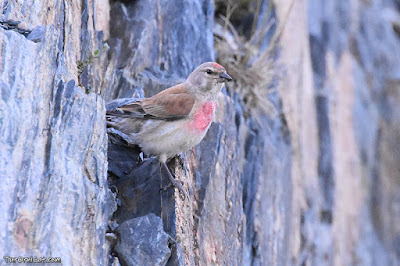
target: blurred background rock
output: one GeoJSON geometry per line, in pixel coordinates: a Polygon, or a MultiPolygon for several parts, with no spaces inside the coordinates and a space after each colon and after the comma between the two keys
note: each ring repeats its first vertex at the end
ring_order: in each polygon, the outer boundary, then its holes
{"type": "Polygon", "coordinates": [[[83,0],[59,1],[3,0],[0,5],[0,203],[0,256],[60,256],[64,265],[157,265],[400,265],[400,2],[396,0],[375,1],[315,0],[228,0],[169,0],[131,1],[83,0]],[[168,163],[191,197],[185,198],[172,188],[162,189],[168,185],[168,179],[154,159],[140,160],[140,149],[126,146],[121,140],[108,141],[105,126],[105,103],[116,98],[150,96],[181,81],[197,66],[204,61],[216,61],[224,65],[235,81],[227,85],[220,98],[216,121],[201,144],[168,163]]]}

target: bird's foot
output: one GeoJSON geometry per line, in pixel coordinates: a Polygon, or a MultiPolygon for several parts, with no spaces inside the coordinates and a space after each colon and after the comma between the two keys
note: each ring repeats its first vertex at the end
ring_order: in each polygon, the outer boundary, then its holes
{"type": "Polygon", "coordinates": [[[175,179],[172,175],[172,174],[168,168],[169,167],[165,164],[167,163],[163,163],[164,167],[167,171],[168,175],[169,178],[171,183],[168,186],[164,188],[164,190],[168,189],[171,185],[171,184],[175,187],[178,188],[179,191],[182,192],[185,197],[189,199],[189,195],[187,193],[184,189],[181,181],[175,179]]]}
{"type": "Polygon", "coordinates": [[[182,185],[182,181],[180,181],[175,179],[171,179],[170,177],[170,183],[165,187],[162,189],[166,190],[172,186],[176,187],[181,192],[185,194],[186,194],[185,190],[184,190],[182,185]]]}

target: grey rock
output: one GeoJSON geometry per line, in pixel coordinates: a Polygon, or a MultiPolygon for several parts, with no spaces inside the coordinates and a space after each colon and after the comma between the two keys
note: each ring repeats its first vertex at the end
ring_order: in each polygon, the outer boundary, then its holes
{"type": "MultiPolygon", "coordinates": [[[[84,48],[79,42],[80,22],[80,10],[69,10],[71,17],[64,17],[67,8],[62,1],[54,1],[50,4],[42,1],[21,1],[20,3],[8,2],[1,6],[3,15],[2,20],[8,25],[0,28],[0,95],[0,161],[1,191],[0,200],[3,211],[0,215],[0,249],[4,255],[13,256],[60,257],[63,264],[70,265],[77,265],[83,262],[94,265],[105,265],[108,261],[110,245],[105,238],[109,220],[116,207],[115,199],[107,184],[107,138],[105,124],[105,105],[103,99],[96,93],[86,94],[84,88],[78,86],[76,63],[80,51],[92,46],[102,45],[92,38],[84,48]],[[30,36],[24,36],[33,29],[30,36]]],[[[87,27],[87,37],[95,32],[92,24],[87,27]]],[[[69,1],[71,5],[81,5],[76,1],[69,1]]]]}
{"type": "Polygon", "coordinates": [[[41,41],[44,37],[45,35],[46,27],[44,26],[37,26],[27,35],[27,39],[32,41],[36,43],[41,41]]]}
{"type": "Polygon", "coordinates": [[[107,86],[111,89],[105,91],[104,97],[107,101],[117,98],[131,97],[133,88],[138,87],[144,88],[146,92],[146,97],[153,95],[161,90],[178,83],[187,77],[192,70],[203,62],[213,60],[213,44],[212,25],[214,9],[211,0],[177,2],[164,0],[160,1],[145,1],[141,0],[124,3],[117,1],[112,4],[111,9],[110,50],[109,54],[111,59],[109,65],[116,78],[107,86]]]}
{"type": "Polygon", "coordinates": [[[180,265],[185,265],[185,260],[184,253],[179,243],[175,241],[172,245],[171,250],[171,256],[167,263],[167,266],[180,265]]]}
{"type": "MultiPolygon", "coordinates": [[[[267,117],[262,118],[263,128],[252,119],[246,119],[241,99],[236,95],[221,99],[220,103],[222,112],[218,121],[212,125],[204,140],[195,150],[194,155],[190,152],[183,155],[183,165],[172,160],[169,165],[175,172],[176,177],[185,182],[194,197],[187,202],[178,204],[176,198],[160,189],[168,184],[168,177],[160,172],[159,164],[155,161],[139,162],[139,149],[126,147],[123,142],[109,143],[109,173],[119,191],[118,198],[122,203],[115,214],[116,221],[121,222],[153,212],[162,217],[165,231],[175,238],[180,239],[172,250],[172,256],[168,264],[173,265],[195,264],[196,260],[206,264],[249,264],[253,262],[274,264],[273,258],[280,257],[279,263],[284,264],[288,261],[286,255],[289,239],[285,233],[290,227],[291,189],[287,185],[290,181],[290,143],[288,131],[281,118],[273,120],[267,117]],[[273,227],[274,221],[270,215],[276,204],[269,196],[263,196],[264,200],[258,199],[261,195],[275,195],[276,191],[281,191],[279,209],[274,213],[283,217],[283,229],[273,240],[279,242],[279,249],[272,250],[268,248],[269,243],[267,239],[274,231],[273,227]],[[260,231],[258,223],[265,223],[268,230],[260,231]],[[186,204],[197,207],[186,209],[186,204]],[[197,243],[195,249],[192,242],[197,243]]],[[[189,46],[182,42],[188,38],[195,40],[202,31],[210,31],[211,17],[204,23],[196,23],[189,35],[176,39],[174,43],[169,43],[169,28],[176,28],[176,34],[185,35],[185,30],[179,32],[179,27],[186,27],[192,23],[193,16],[186,13],[169,12],[178,15],[175,21],[169,19],[167,11],[163,11],[163,37],[169,46],[177,46],[183,48],[178,53],[175,48],[168,50],[169,54],[162,53],[158,55],[149,54],[147,49],[153,45],[159,37],[154,25],[158,23],[152,1],[145,4],[142,0],[135,3],[123,4],[117,2],[113,5],[111,14],[114,19],[114,26],[111,31],[110,50],[112,62],[124,69],[115,72],[120,81],[105,97],[126,97],[134,86],[143,87],[147,95],[151,95],[178,82],[178,78],[184,78],[200,62],[212,60],[209,55],[212,48],[205,42],[189,46]],[[175,66],[175,61],[188,53],[202,53],[198,60],[188,60],[180,66],[175,66]],[[131,32],[139,38],[131,42],[131,32]],[[150,63],[141,59],[146,58],[150,63]]],[[[161,2],[173,9],[174,1],[161,2]]],[[[207,6],[208,13],[211,9],[208,1],[202,2],[203,7],[207,6]]]]}
{"type": "MultiPolygon", "coordinates": [[[[142,163],[139,154],[141,150],[137,147],[129,147],[120,139],[116,139],[116,142],[109,142],[108,150],[109,166],[109,179],[112,185],[116,187],[118,192],[117,195],[120,206],[114,214],[114,218],[116,222],[120,223],[133,218],[144,216],[150,213],[154,213],[162,217],[164,225],[164,230],[175,238],[175,213],[174,208],[175,204],[173,187],[168,188],[169,180],[166,172],[162,169],[160,164],[156,158],[147,158],[142,163]]],[[[174,162],[169,162],[170,168],[174,162]]]]}
{"type": "Polygon", "coordinates": [[[136,101],[141,98],[120,98],[118,99],[117,99],[110,101],[106,104],[106,110],[108,111],[115,110],[117,108],[122,106],[136,101]]]}
{"type": "Polygon", "coordinates": [[[107,233],[106,232],[105,237],[112,245],[115,245],[116,244],[118,239],[116,235],[113,233],[107,233]]]}
{"type": "Polygon", "coordinates": [[[169,235],[163,231],[162,219],[151,213],[150,214],[123,222],[117,229],[117,231],[121,239],[114,248],[118,253],[120,259],[127,265],[166,265],[167,262],[171,254],[171,250],[169,248],[169,235]]]}
{"type": "MultiPolygon", "coordinates": [[[[398,261],[398,239],[396,226],[391,226],[397,218],[397,212],[390,214],[383,207],[385,203],[397,210],[396,183],[395,178],[398,169],[393,162],[397,160],[396,130],[398,117],[396,108],[399,71],[398,38],[392,20],[385,17],[386,11],[377,16],[384,7],[378,3],[361,4],[355,8],[345,1],[311,2],[306,5],[295,3],[287,24],[298,30],[283,35],[278,57],[289,57],[281,62],[287,70],[285,78],[273,85],[280,91],[270,96],[281,116],[277,117],[262,116],[256,119],[249,116],[239,95],[229,91],[220,104],[222,113],[210,129],[202,143],[194,151],[183,154],[183,165],[174,164],[177,177],[184,180],[194,193],[193,209],[187,210],[184,203],[158,207],[156,211],[175,207],[175,233],[184,254],[184,263],[190,264],[196,261],[206,264],[282,265],[301,264],[330,265],[334,263],[349,264],[360,261],[368,266],[381,262],[394,266],[398,261]],[[293,48],[298,48],[298,62],[309,62],[293,64],[293,48]],[[331,247],[345,245],[348,250],[336,250],[331,247]],[[186,239],[192,239],[198,245],[194,248],[186,239]],[[300,58],[308,49],[312,53],[304,57],[300,58]],[[347,87],[349,79],[356,85],[347,87]],[[311,86],[299,85],[300,80],[311,86]],[[351,61],[342,62],[348,55],[351,61]]],[[[178,71],[170,64],[157,64],[172,58],[179,58],[171,48],[172,57],[161,53],[151,54],[145,49],[155,44],[160,37],[156,33],[156,12],[140,1],[127,4],[115,3],[111,16],[117,18],[113,35],[115,63],[127,71],[118,70],[119,84],[129,81],[129,87],[120,85],[106,95],[122,95],[135,86],[141,86],[149,96],[175,83],[177,79],[167,71],[184,78],[186,74],[178,71]],[[128,28],[139,36],[133,43],[126,32],[128,28]],[[138,58],[147,58],[147,63],[138,58]],[[129,50],[137,51],[133,56],[129,50]]],[[[129,200],[137,193],[130,191],[127,181],[121,181],[124,192],[120,194],[122,205],[118,217],[130,210],[140,216],[141,200],[129,200]]],[[[138,165],[123,164],[133,171],[125,175],[140,180],[154,169],[150,162],[138,165]]],[[[286,21],[288,2],[278,2],[272,12],[279,22],[286,21]]],[[[268,1],[262,1],[258,22],[268,14],[268,1]]],[[[272,38],[267,34],[260,44],[263,49],[272,38]]],[[[175,23],[165,18],[163,25],[166,29],[175,23]]],[[[124,173],[118,172],[119,178],[124,179],[124,173]]],[[[135,181],[131,180],[132,187],[138,186],[135,181]]],[[[167,30],[162,35],[171,37],[167,30]]]]}
{"type": "MultiPolygon", "coordinates": [[[[212,32],[213,8],[212,1],[191,1],[180,3],[168,1],[148,1],[118,2],[113,3],[111,9],[111,17],[112,21],[109,44],[111,48],[109,52],[110,61],[108,67],[114,79],[106,85],[109,89],[104,92],[104,98],[111,104],[106,107],[112,109],[126,102],[110,102],[111,99],[131,97],[135,95],[142,97],[141,93],[135,93],[136,88],[143,88],[147,97],[153,95],[161,90],[182,82],[193,69],[203,62],[212,60],[213,52],[213,37],[212,32]],[[158,32],[162,28],[162,33],[158,32]]],[[[167,174],[162,169],[157,161],[152,159],[141,163],[139,157],[140,149],[125,146],[123,140],[114,134],[109,134],[111,140],[108,152],[109,168],[109,178],[118,190],[118,200],[121,204],[115,215],[115,219],[120,223],[129,219],[142,216],[152,212],[162,217],[164,228],[172,237],[176,237],[174,187],[167,187],[169,183],[167,174]]],[[[174,248],[174,261],[183,261],[182,257],[177,255],[178,250],[174,248]]],[[[176,164],[174,160],[168,163],[171,170],[176,164]]]]}
{"type": "MultiPolygon", "coordinates": [[[[391,115],[397,112],[398,96],[391,93],[399,88],[395,81],[399,78],[400,53],[398,47],[400,43],[388,14],[396,13],[393,1],[387,1],[388,5],[372,1],[365,2],[356,8],[345,1],[309,1],[307,16],[308,25],[302,29],[309,32],[308,40],[310,44],[312,73],[314,96],[304,101],[292,102],[292,107],[315,104],[315,110],[301,114],[294,112],[287,118],[294,123],[309,118],[308,123],[298,131],[293,126],[291,131],[301,139],[302,135],[308,139],[306,148],[298,146],[302,141],[293,142],[294,152],[300,155],[293,160],[297,164],[308,160],[317,162],[316,166],[295,173],[292,178],[305,184],[303,197],[297,193],[302,190],[294,185],[294,202],[306,202],[304,210],[300,211],[298,220],[300,228],[292,227],[292,234],[301,233],[300,251],[293,254],[296,264],[329,265],[333,264],[388,265],[399,265],[400,258],[397,254],[396,238],[398,237],[398,212],[385,212],[382,207],[382,202],[390,202],[390,208],[398,208],[399,202],[395,192],[400,187],[393,177],[398,176],[398,167],[390,162],[398,161],[398,145],[390,141],[396,138],[393,133],[399,121],[391,115]],[[317,156],[313,157],[309,147],[317,147],[317,156]],[[339,250],[331,248],[339,245],[347,248],[339,250]],[[308,130],[314,122],[316,131],[308,130]],[[313,143],[311,136],[315,136],[318,141],[313,143]],[[314,114],[317,119],[309,119],[314,114]],[[381,188],[386,183],[386,189],[381,188]],[[353,25],[357,25],[354,31],[353,25]]],[[[282,42],[283,50],[292,51],[300,46],[293,46],[293,40],[301,40],[300,34],[294,34],[282,42]]],[[[285,91],[288,96],[301,88],[293,88],[285,91]]],[[[299,22],[303,18],[297,17],[292,25],[299,22]]],[[[295,69],[308,69],[299,65],[295,69]]],[[[303,78],[305,73],[300,71],[299,75],[303,78]]]]}
{"type": "MultiPolygon", "coordinates": [[[[275,30],[285,29],[280,36],[279,51],[275,55],[279,79],[270,86],[277,91],[269,96],[280,116],[252,116],[235,88],[228,87],[221,98],[216,120],[201,145],[168,163],[170,168],[191,194],[190,199],[183,199],[169,184],[168,178],[155,158],[140,159],[139,147],[128,147],[117,134],[106,135],[105,111],[135,99],[150,96],[185,79],[194,68],[204,61],[215,60],[213,46],[214,0],[111,1],[103,0],[89,1],[20,1],[7,1],[0,6],[0,199],[4,211],[0,213],[0,245],[4,255],[39,256],[60,256],[64,265],[117,265],[129,263],[135,253],[138,265],[151,257],[156,263],[172,265],[400,265],[399,137],[400,125],[400,53],[398,0],[350,2],[346,0],[306,1],[241,1],[250,8],[243,11],[249,19],[260,2],[257,29],[271,10],[277,22],[275,30]],[[143,249],[132,249],[133,242],[156,252],[153,257],[143,249]],[[78,61],[88,61],[83,72],[78,76],[78,61]],[[128,224],[132,224],[139,230],[130,232],[128,224]],[[120,233],[118,247],[111,247],[120,233]],[[97,57],[89,60],[96,49],[100,51],[97,57]],[[114,98],[135,98],[111,102],[114,98]],[[111,257],[118,248],[120,257],[111,257]]],[[[261,40],[261,50],[270,42],[272,33],[261,40]]],[[[243,20],[240,25],[250,25],[249,20],[243,20]]],[[[221,25],[218,36],[224,35],[221,25]]]]}

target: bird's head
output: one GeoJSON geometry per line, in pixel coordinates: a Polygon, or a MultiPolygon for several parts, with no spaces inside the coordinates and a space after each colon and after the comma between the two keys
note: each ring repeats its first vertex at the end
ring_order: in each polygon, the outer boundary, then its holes
{"type": "Polygon", "coordinates": [[[206,62],[197,67],[189,76],[187,80],[191,87],[198,93],[205,95],[216,96],[218,92],[222,89],[223,83],[231,81],[232,79],[227,73],[224,67],[214,62],[206,62]]]}

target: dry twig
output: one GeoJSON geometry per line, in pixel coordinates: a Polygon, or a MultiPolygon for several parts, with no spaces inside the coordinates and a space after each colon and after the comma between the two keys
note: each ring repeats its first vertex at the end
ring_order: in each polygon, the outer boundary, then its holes
{"type": "Polygon", "coordinates": [[[273,33],[268,47],[262,51],[261,44],[267,34],[270,33],[276,23],[275,19],[271,17],[271,11],[272,7],[268,6],[267,16],[263,19],[262,26],[257,28],[258,19],[261,5],[261,1],[257,0],[257,5],[255,17],[252,24],[252,34],[247,41],[244,36],[240,36],[229,20],[233,13],[238,7],[238,1],[233,4],[229,1],[226,13],[227,17],[221,16],[221,18],[224,22],[224,26],[223,30],[216,30],[215,35],[215,47],[218,52],[218,59],[222,65],[226,67],[228,72],[234,78],[235,82],[230,88],[234,87],[236,92],[240,94],[247,107],[249,113],[257,117],[258,111],[276,117],[277,113],[275,106],[268,100],[268,94],[277,91],[271,88],[275,80],[279,80],[279,72],[274,61],[275,52],[278,46],[278,42],[281,35],[294,2],[293,0],[286,16],[273,33]]]}

